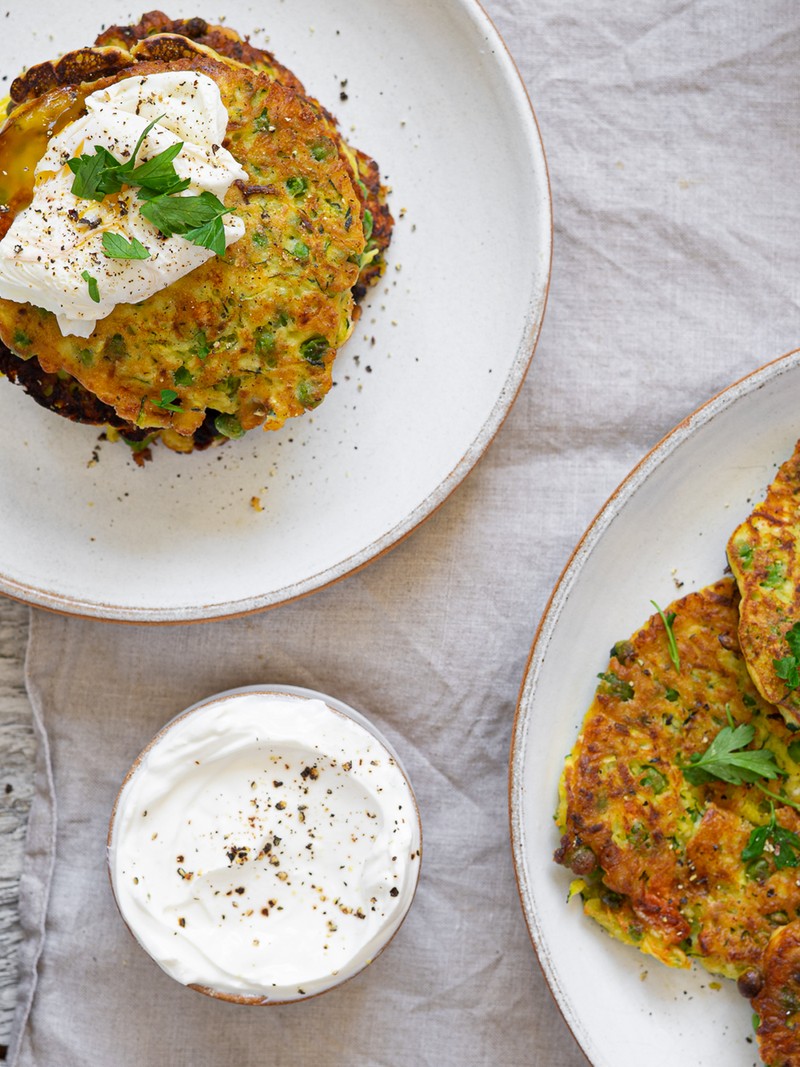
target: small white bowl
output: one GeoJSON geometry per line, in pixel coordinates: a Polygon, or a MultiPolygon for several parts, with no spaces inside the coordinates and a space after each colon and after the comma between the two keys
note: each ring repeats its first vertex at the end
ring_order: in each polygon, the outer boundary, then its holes
{"type": "Polygon", "coordinates": [[[303,1000],[333,988],[360,972],[384,949],[405,918],[418,885],[421,856],[421,824],[414,794],[394,750],[365,716],[332,697],[296,687],[263,685],[230,690],[194,705],[168,723],[139,755],[122,784],[110,819],[107,862],[113,891],[121,916],[139,943],[164,970],[181,983],[216,998],[247,1004],[275,1004],[303,1000]]]}

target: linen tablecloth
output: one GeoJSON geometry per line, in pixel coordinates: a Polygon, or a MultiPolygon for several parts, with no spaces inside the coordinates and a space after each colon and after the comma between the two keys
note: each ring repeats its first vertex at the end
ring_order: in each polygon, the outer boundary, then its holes
{"type": "Polygon", "coordinates": [[[800,77],[797,55],[800,9],[789,0],[740,5],[722,0],[540,0],[486,0],[531,93],[549,161],[555,218],[555,254],[548,312],[535,360],[515,406],[484,459],[441,509],[406,542],[362,572],[303,601],[240,620],[176,628],[124,627],[34,612],[26,671],[41,744],[21,901],[25,931],[19,1005],[10,1058],[22,1067],[257,1064],[516,1065],[575,1067],[586,1062],[560,1017],[535,961],[517,899],[507,831],[507,759],[515,702],[537,620],[575,541],[624,474],[671,426],[721,388],[800,343],[797,270],[800,77]],[[166,720],[193,701],[228,687],[267,681],[305,686],[333,694],[369,714],[401,753],[416,789],[425,828],[422,877],[415,905],[395,941],[369,970],[336,992],[302,1005],[255,1010],[212,1001],[172,983],[137,947],[117,917],[105,872],[104,832],[116,789],[134,755],[166,720]]]}

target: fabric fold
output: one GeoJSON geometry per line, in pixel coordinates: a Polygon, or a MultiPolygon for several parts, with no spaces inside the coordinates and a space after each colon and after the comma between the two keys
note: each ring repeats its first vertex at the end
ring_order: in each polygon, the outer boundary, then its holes
{"type": "MultiPolygon", "coordinates": [[[[31,675],[32,663],[37,660],[36,646],[38,612],[32,610],[25,668],[25,684],[31,703],[36,749],[34,776],[35,790],[29,813],[25,849],[25,861],[19,887],[19,910],[23,936],[19,954],[19,987],[11,1040],[7,1056],[10,1064],[17,1062],[20,1044],[35,994],[39,960],[45,944],[47,911],[56,853],[57,816],[55,791],[49,741],[42,711],[41,694],[31,675]]],[[[57,654],[57,649],[51,647],[44,655],[57,654]]]]}

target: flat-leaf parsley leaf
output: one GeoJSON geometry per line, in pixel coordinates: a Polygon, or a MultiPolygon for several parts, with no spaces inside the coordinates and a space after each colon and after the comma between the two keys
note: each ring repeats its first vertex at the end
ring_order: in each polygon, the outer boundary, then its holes
{"type": "Polygon", "coordinates": [[[206,191],[197,196],[159,196],[145,201],[141,209],[142,215],[155,225],[166,237],[178,234],[195,243],[211,249],[219,256],[225,253],[225,238],[222,217],[229,211],[213,193],[206,191]]]}
{"type": "Polygon", "coordinates": [[[176,412],[182,412],[183,410],[179,405],[174,402],[178,399],[178,394],[175,390],[169,389],[162,389],[159,401],[153,401],[154,406],[167,411],[176,412]]]}
{"type": "MultiPolygon", "coordinates": [[[[130,180],[131,173],[135,168],[136,157],[146,137],[163,116],[162,115],[147,126],[140,136],[129,159],[123,163],[104,147],[98,145],[94,146],[95,155],[84,154],[68,160],[67,164],[75,176],[71,189],[74,195],[81,198],[102,201],[106,196],[120,191],[124,184],[140,184],[130,180]]],[[[176,146],[172,146],[164,152],[171,152],[176,146]]],[[[178,181],[177,174],[173,168],[174,179],[178,181]]]]}
{"type": "Polygon", "coordinates": [[[754,828],[741,855],[742,861],[747,862],[761,858],[769,842],[776,868],[783,869],[800,866],[800,837],[795,833],[781,826],[776,820],[774,805],[770,802],[770,821],[765,825],[754,828]]]}
{"type": "Polygon", "coordinates": [[[784,635],[790,654],[782,658],[773,660],[773,666],[778,677],[785,681],[788,689],[793,690],[800,686],[800,622],[796,622],[784,635]]]}
{"type": "Polygon", "coordinates": [[[716,779],[735,785],[755,783],[760,779],[775,779],[780,774],[773,752],[767,749],[746,749],[755,736],[755,729],[750,723],[734,726],[729,713],[729,725],[721,729],[704,753],[693,754],[688,765],[683,767],[684,776],[692,785],[701,785],[716,779]]]}

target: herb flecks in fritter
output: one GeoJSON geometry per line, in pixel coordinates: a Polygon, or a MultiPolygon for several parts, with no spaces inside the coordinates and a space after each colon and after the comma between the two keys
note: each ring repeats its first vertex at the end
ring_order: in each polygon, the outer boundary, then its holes
{"type": "Polygon", "coordinates": [[[800,497],[800,443],[790,458],[781,466],[764,499],[734,532],[727,545],[728,560],[742,597],[739,632],[742,651],[755,684],[764,698],[777,705],[791,724],[800,725],[800,562],[800,513],[797,508],[800,497]]]}
{"type": "Polygon", "coordinates": [[[673,603],[668,612],[680,651],[681,671],[675,671],[660,612],[629,640],[616,645],[564,771],[557,820],[562,836],[555,860],[573,870],[572,895],[581,895],[585,911],[614,936],[675,967],[697,960],[711,972],[739,980],[739,989],[752,1000],[761,1020],[758,1033],[766,1063],[800,1063],[800,1032],[788,1037],[777,1019],[781,991],[795,980],[786,959],[800,964],[796,930],[800,895],[796,865],[800,857],[800,746],[779,712],[762,698],[751,679],[738,644],[738,592],[730,578],[673,603]],[[794,1060],[772,1060],[770,1048],[791,1048],[794,1060]]]}
{"type": "Polygon", "coordinates": [[[767,946],[762,964],[762,974],[755,978],[760,988],[752,1000],[761,1056],[770,1067],[798,1067],[800,1063],[800,920],[794,920],[778,928],[767,946]]]}
{"type": "MultiPolygon", "coordinates": [[[[200,70],[216,80],[230,117],[225,146],[248,170],[249,180],[235,184],[225,199],[224,211],[234,210],[246,225],[245,237],[191,275],[136,307],[120,305],[89,339],[59,338],[53,318],[23,304],[0,313],[0,371],[21,384],[39,403],[78,421],[106,423],[118,430],[140,456],[157,437],[180,452],[237,436],[257,425],[271,429],[319,404],[331,387],[331,366],[339,346],[347,339],[358,312],[357,302],[382,273],[393,223],[376,163],[344,142],[334,119],[269,52],[255,48],[231,30],[198,19],[174,20],[154,11],[134,26],[112,27],[99,36],[95,46],[27,70],[12,86],[13,110],[0,135],[0,154],[10,161],[0,194],[6,209],[0,221],[0,235],[29,199],[31,174],[51,135],[80,114],[83,99],[93,90],[120,78],[164,70],[200,70]]],[[[105,235],[102,253],[111,258],[148,258],[148,249],[119,235],[105,235]]],[[[212,242],[217,213],[193,237],[212,242]]],[[[162,211],[155,224],[171,224],[162,211]]]]}

